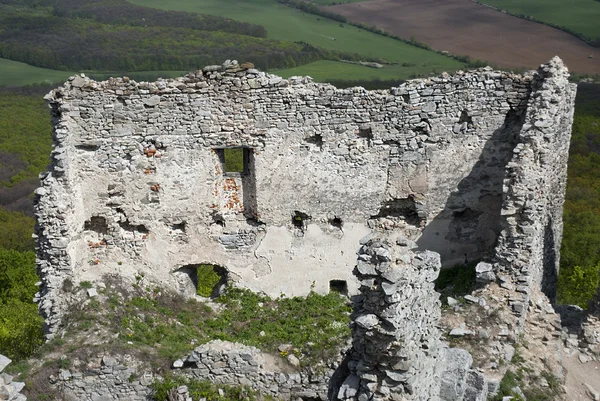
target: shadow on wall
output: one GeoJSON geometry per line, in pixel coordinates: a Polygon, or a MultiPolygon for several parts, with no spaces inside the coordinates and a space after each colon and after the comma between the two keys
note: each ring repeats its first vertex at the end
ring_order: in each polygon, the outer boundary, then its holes
{"type": "Polygon", "coordinates": [[[503,201],[503,184],[507,165],[512,158],[518,135],[523,125],[525,114],[511,109],[506,115],[503,125],[495,131],[485,144],[478,160],[468,175],[460,181],[455,191],[450,194],[443,211],[427,224],[417,242],[420,250],[430,250],[440,253],[443,267],[450,267],[477,261],[494,248],[502,228],[501,221],[501,212],[503,201]]]}
{"type": "Polygon", "coordinates": [[[543,269],[541,281],[541,290],[549,299],[552,304],[554,304],[556,300],[558,279],[558,272],[555,235],[553,229],[552,218],[550,218],[544,229],[543,252],[543,269]]]}

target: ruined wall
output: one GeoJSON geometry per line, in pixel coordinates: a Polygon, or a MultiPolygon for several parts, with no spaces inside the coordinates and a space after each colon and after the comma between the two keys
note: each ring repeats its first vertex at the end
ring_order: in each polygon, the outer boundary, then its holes
{"type": "Polygon", "coordinates": [[[514,310],[519,314],[526,310],[531,286],[540,289],[553,303],[556,295],[562,233],[562,210],[566,185],[568,152],[574,108],[575,87],[567,81],[568,73],[555,57],[549,64],[542,67],[532,82],[532,90],[524,123],[518,136],[518,143],[506,170],[505,186],[505,200],[501,210],[503,231],[494,255],[496,263],[494,270],[500,275],[505,287],[514,289],[522,295],[519,300],[516,296],[512,304],[514,310]]]}
{"type": "Polygon", "coordinates": [[[429,251],[415,254],[410,251],[410,241],[399,235],[384,235],[365,239],[358,253],[358,260],[355,273],[361,284],[361,294],[355,301],[352,319],[353,345],[348,363],[349,373],[339,387],[337,398],[343,400],[399,400],[439,400],[440,380],[444,369],[442,344],[437,326],[440,315],[440,303],[433,282],[438,275],[441,265],[439,255],[429,251]]]}
{"type": "MultiPolygon", "coordinates": [[[[554,75],[543,72],[523,76],[486,69],[412,81],[387,91],[367,91],[361,88],[339,89],[304,78],[283,79],[230,62],[173,80],[142,84],[124,78],[98,82],[77,75],[47,96],[53,115],[55,147],[50,171],[43,175],[36,202],[39,267],[43,278],[39,307],[52,327],[59,319],[63,281],[93,280],[104,273],[117,273],[127,277],[142,273],[173,288],[186,288],[185,266],[208,263],[224,267],[239,285],[271,295],[305,295],[311,288],[326,293],[332,280],[345,281],[350,294],[357,293],[358,281],[351,275],[360,238],[373,231],[399,229],[420,248],[439,252],[443,266],[475,261],[492,254],[502,228],[511,232],[503,234],[503,256],[522,246],[514,232],[539,242],[539,231],[512,230],[507,217],[511,202],[529,196],[530,186],[514,178],[531,170],[553,172],[544,179],[545,202],[536,204],[532,220],[553,227],[546,249],[560,240],[560,222],[573,87],[566,82],[566,70],[559,59],[551,61],[554,75]],[[224,148],[244,147],[246,164],[242,173],[225,172],[224,148]],[[557,127],[534,126],[542,113],[561,123],[557,127]],[[520,160],[532,148],[531,162],[520,160]],[[525,162],[523,170],[511,167],[525,162]],[[549,139],[543,130],[553,129],[549,139]]],[[[511,270],[508,263],[498,269],[511,270]]]]}

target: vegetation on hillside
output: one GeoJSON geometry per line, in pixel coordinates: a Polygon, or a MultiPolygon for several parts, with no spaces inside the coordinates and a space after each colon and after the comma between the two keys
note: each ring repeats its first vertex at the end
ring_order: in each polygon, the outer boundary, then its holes
{"type": "Polygon", "coordinates": [[[50,116],[48,108],[41,96],[30,96],[8,91],[0,91],[0,186],[11,186],[25,179],[37,178],[38,174],[47,167],[52,146],[50,116]]]}
{"type": "Polygon", "coordinates": [[[27,357],[41,345],[43,334],[41,323],[42,319],[38,313],[37,306],[32,301],[37,289],[36,285],[38,278],[35,268],[35,254],[31,251],[20,252],[13,250],[0,248],[0,353],[17,360],[27,357]]]}
{"type": "MultiPolygon", "coordinates": [[[[209,64],[220,64],[227,59],[237,59],[241,61],[251,61],[261,68],[273,67],[286,68],[325,58],[339,59],[342,55],[338,52],[324,50],[306,44],[277,41],[222,31],[203,31],[194,29],[168,26],[134,26],[122,24],[98,22],[92,19],[59,17],[48,12],[33,12],[31,8],[17,8],[0,4],[0,24],[4,29],[0,30],[0,57],[23,62],[35,66],[59,70],[101,70],[134,71],[169,70],[193,70],[209,64]]],[[[356,59],[356,55],[344,54],[343,58],[356,59]]]]}
{"type": "Polygon", "coordinates": [[[575,304],[585,308],[598,287],[600,267],[600,84],[580,84],[578,88],[569,159],[567,189],[563,217],[564,221],[558,292],[558,303],[575,304]]]}
{"type": "MultiPolygon", "coordinates": [[[[432,51],[419,48],[396,39],[355,27],[349,24],[305,12],[279,3],[275,0],[254,0],[250,2],[242,0],[205,0],[194,2],[183,0],[174,0],[167,2],[160,0],[131,0],[131,3],[164,9],[213,14],[262,25],[267,29],[267,37],[273,39],[305,42],[320,48],[360,54],[363,60],[368,59],[386,61],[394,65],[385,65],[383,69],[370,69],[365,79],[376,77],[380,79],[388,79],[391,71],[399,73],[394,78],[406,79],[412,74],[427,76],[435,70],[439,72],[445,71],[450,72],[463,68],[464,64],[447,56],[432,51]],[[405,62],[415,68],[407,74],[402,65],[405,62]]],[[[344,71],[338,72],[339,62],[325,66],[328,79],[344,79],[344,71]]]]}

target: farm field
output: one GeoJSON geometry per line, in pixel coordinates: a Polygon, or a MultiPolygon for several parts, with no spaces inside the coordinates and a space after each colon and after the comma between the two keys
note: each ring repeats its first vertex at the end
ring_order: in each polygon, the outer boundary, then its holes
{"type": "Polygon", "coordinates": [[[488,61],[494,65],[505,68],[535,68],[555,55],[559,55],[571,70],[579,73],[596,74],[600,73],[600,49],[593,47],[565,32],[543,25],[505,14],[468,0],[373,0],[366,2],[331,6],[324,9],[346,16],[348,19],[379,27],[401,37],[414,37],[419,41],[426,43],[433,48],[488,61]]]}
{"type": "MultiPolygon", "coordinates": [[[[434,52],[422,49],[345,24],[329,20],[282,5],[272,0],[255,0],[251,2],[240,0],[174,0],[167,2],[160,0],[130,0],[134,4],[163,9],[211,14],[262,25],[267,29],[268,38],[289,41],[303,41],[322,48],[362,54],[366,57],[383,59],[396,62],[415,64],[421,74],[426,75],[433,71],[453,71],[465,67],[462,63],[434,52]]],[[[388,72],[373,69],[371,77],[388,78],[388,72]]],[[[331,74],[336,74],[337,70],[332,70],[331,74]]]]}
{"type": "Polygon", "coordinates": [[[20,86],[38,83],[55,83],[64,81],[73,74],[72,72],[62,71],[36,67],[23,63],[0,58],[0,86],[20,86]]]}
{"type": "MultiPolygon", "coordinates": [[[[36,67],[27,64],[6,59],[0,58],[0,86],[7,86],[12,87],[36,84],[59,84],[65,81],[69,77],[75,74],[75,72],[62,71],[36,67]]],[[[127,76],[138,81],[153,81],[160,77],[166,78],[184,76],[188,71],[151,71],[129,72],[105,72],[83,71],[86,75],[96,80],[105,80],[111,77],[127,76]]]]}
{"type": "Polygon", "coordinates": [[[566,27],[587,37],[594,39],[600,39],[600,2],[595,0],[571,0],[567,1],[561,0],[480,0],[484,3],[515,14],[523,14],[532,16],[542,21],[566,27]]]}
{"type": "MultiPolygon", "coordinates": [[[[385,65],[384,68],[378,69],[335,61],[321,60],[294,68],[269,71],[271,73],[287,78],[291,76],[309,76],[318,82],[325,82],[342,79],[352,81],[378,79],[382,80],[401,79],[410,79],[415,77],[415,74],[421,73],[423,67],[417,66],[385,65]]],[[[443,71],[433,71],[432,73],[438,72],[439,73],[443,71]]]]}

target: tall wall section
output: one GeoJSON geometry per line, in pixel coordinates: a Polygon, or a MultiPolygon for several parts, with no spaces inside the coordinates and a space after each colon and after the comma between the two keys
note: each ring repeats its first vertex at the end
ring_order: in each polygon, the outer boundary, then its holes
{"type": "Polygon", "coordinates": [[[382,91],[367,91],[361,88],[340,89],[297,77],[284,79],[230,62],[172,80],[137,83],[126,78],[97,82],[78,75],[46,96],[52,110],[55,142],[50,171],[42,176],[42,187],[37,190],[38,262],[43,279],[39,305],[51,327],[61,319],[63,281],[93,280],[108,272],[130,277],[141,273],[174,288],[186,291],[185,274],[191,266],[207,263],[223,267],[239,285],[273,295],[303,295],[312,288],[324,294],[333,283],[346,283],[349,293],[357,293],[359,282],[352,276],[359,240],[374,230],[400,230],[421,249],[438,251],[445,266],[491,257],[500,236],[505,250],[498,253],[506,262],[498,269],[511,270],[510,249],[521,247],[513,232],[537,238],[538,232],[524,232],[508,218],[510,205],[531,189],[519,177],[518,162],[532,149],[530,166],[539,174],[548,169],[556,174],[545,185],[544,203],[536,204],[535,225],[545,225],[552,214],[554,252],[560,237],[560,211],[574,89],[566,81],[566,69],[557,58],[548,64],[554,73],[539,72],[522,76],[487,68],[407,82],[400,87],[382,91]],[[243,148],[244,166],[236,171],[227,163],[227,155],[231,148],[243,148]],[[536,126],[540,114],[560,122],[548,140],[543,132],[552,128],[536,126]],[[560,99],[559,87],[569,96],[560,99]]]}
{"type": "Polygon", "coordinates": [[[523,295],[521,300],[515,299],[513,307],[518,314],[526,309],[531,287],[541,290],[553,303],[556,296],[562,234],[562,215],[567,174],[567,162],[574,108],[575,86],[567,82],[568,74],[556,58],[541,68],[531,84],[532,91],[523,125],[518,135],[518,143],[507,166],[504,183],[505,197],[501,213],[503,229],[495,251],[496,271],[506,286],[511,286],[523,295]]]}

